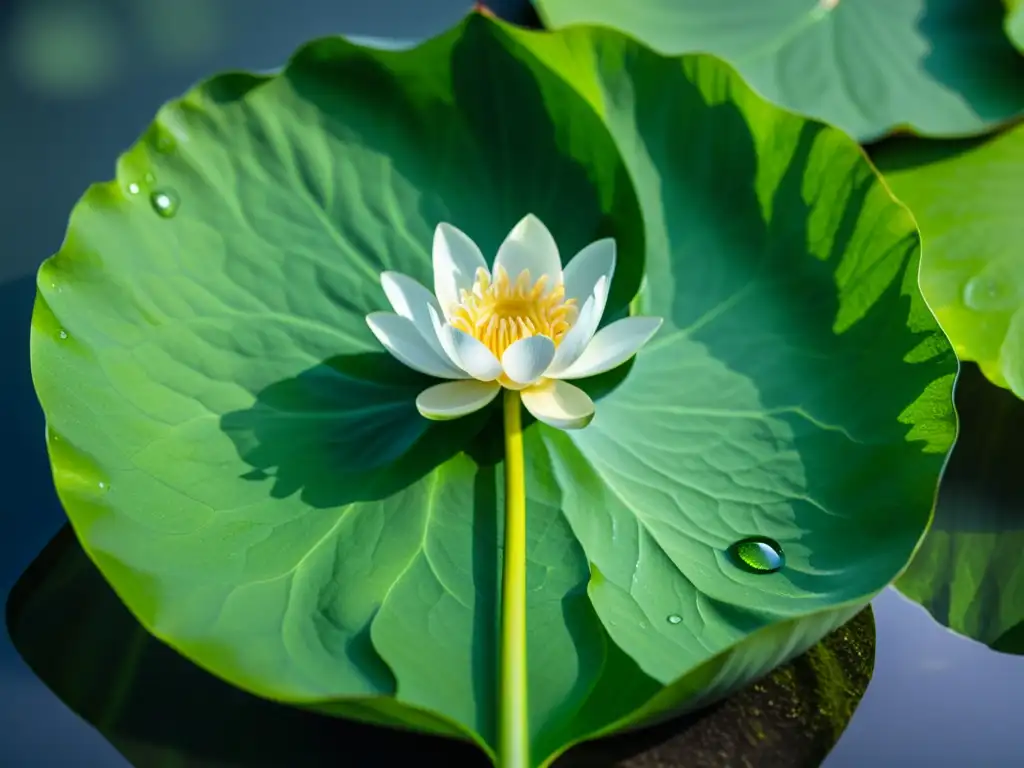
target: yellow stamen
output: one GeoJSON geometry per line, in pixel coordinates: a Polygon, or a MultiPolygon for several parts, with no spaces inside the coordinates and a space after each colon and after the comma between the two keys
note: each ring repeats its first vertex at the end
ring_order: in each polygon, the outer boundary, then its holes
{"type": "Polygon", "coordinates": [[[522,271],[513,283],[502,266],[497,266],[493,280],[484,268],[478,268],[472,290],[461,290],[459,303],[452,306],[449,311],[451,325],[480,340],[500,360],[506,348],[518,340],[535,335],[549,336],[557,347],[574,322],[578,311],[575,299],[566,300],[562,284],[545,291],[548,275],[543,275],[535,282],[531,282],[529,270],[522,271]]]}

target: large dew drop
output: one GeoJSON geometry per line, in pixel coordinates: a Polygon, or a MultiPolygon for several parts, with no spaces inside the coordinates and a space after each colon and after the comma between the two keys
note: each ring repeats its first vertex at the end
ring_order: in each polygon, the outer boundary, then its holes
{"type": "Polygon", "coordinates": [[[151,204],[155,212],[163,218],[171,218],[177,213],[180,202],[176,193],[170,190],[159,190],[153,192],[150,197],[151,204]]]}
{"type": "Polygon", "coordinates": [[[766,537],[749,537],[735,543],[729,547],[728,554],[732,562],[738,567],[751,573],[764,574],[774,573],[782,568],[785,564],[785,557],[781,546],[773,540],[766,537]]]}
{"type": "Polygon", "coordinates": [[[968,308],[980,312],[995,312],[1016,309],[1020,304],[1020,293],[1016,283],[1006,275],[998,274],[987,274],[974,277],[965,285],[963,301],[968,308]]]}

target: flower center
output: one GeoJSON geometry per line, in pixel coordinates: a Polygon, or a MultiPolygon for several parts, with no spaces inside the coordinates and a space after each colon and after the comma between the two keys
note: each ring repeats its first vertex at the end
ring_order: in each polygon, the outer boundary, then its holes
{"type": "Polygon", "coordinates": [[[453,306],[449,313],[451,325],[480,340],[499,360],[507,347],[521,339],[536,335],[543,335],[551,338],[556,347],[571,327],[578,311],[575,299],[565,300],[563,285],[545,291],[548,275],[543,275],[535,282],[531,283],[529,270],[522,271],[513,284],[504,268],[497,266],[493,281],[485,269],[478,268],[472,290],[462,290],[459,303],[453,306]]]}

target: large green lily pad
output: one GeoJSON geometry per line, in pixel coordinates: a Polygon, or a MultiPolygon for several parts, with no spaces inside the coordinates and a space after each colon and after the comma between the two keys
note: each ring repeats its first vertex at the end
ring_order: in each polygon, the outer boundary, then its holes
{"type": "Polygon", "coordinates": [[[665,58],[612,30],[530,33],[475,14],[450,32],[407,51],[371,50],[334,37],[309,44],[276,76],[227,75],[212,79],[162,110],[151,130],[120,160],[116,181],[93,186],[74,210],[65,245],[41,268],[32,337],[33,375],[47,418],[55,483],[83,547],[144,627],[200,666],[251,693],[336,714],[466,738],[494,754],[495,638],[502,507],[500,421],[493,409],[442,425],[418,417],[413,398],[429,382],[379,351],[363,317],[386,306],[377,275],[391,268],[428,282],[431,229],[443,219],[463,228],[490,254],[514,222],[531,210],[550,224],[566,259],[589,240],[614,235],[620,254],[608,313],[634,308],[666,318],[662,330],[630,366],[586,385],[600,400],[592,426],[571,435],[534,423],[527,428],[530,721],[534,764],[545,765],[572,742],[720,698],[799,653],[851,617],[904,567],[929,521],[935,485],[955,427],[949,394],[956,361],[917,289],[918,236],[909,213],[893,200],[853,142],[839,132],[782,112],[756,97],[728,67],[710,57],[665,58]],[[753,535],[772,538],[785,549],[786,567],[767,575],[746,571],[726,553],[733,541],[753,535]]]}
{"type": "Polygon", "coordinates": [[[901,592],[922,605],[943,625],[1003,652],[1024,655],[1024,489],[1020,467],[1020,437],[1024,428],[1024,403],[1010,393],[994,388],[973,364],[964,366],[957,384],[956,401],[962,427],[942,482],[933,525],[907,571],[895,583],[901,592]]]}
{"type": "MultiPolygon", "coordinates": [[[[33,671],[70,709],[93,726],[136,768],[320,768],[337,764],[340,753],[350,767],[407,764],[469,767],[489,764],[483,753],[466,743],[345,721],[256,698],[211,676],[156,640],[132,617],[85,554],[70,527],[63,528],[12,589],[6,605],[7,628],[14,645],[33,671]]],[[[819,764],[845,728],[869,682],[873,668],[874,628],[870,607],[802,655],[717,706],[657,726],[581,745],[560,759],[555,768],[597,768],[616,764],[626,768],[651,764],[721,766],[751,764],[790,768],[819,764]]]]}
{"type": "Polygon", "coordinates": [[[533,0],[545,25],[556,28],[578,23],[601,24],[621,29],[665,53],[711,52],[732,63],[755,90],[777,104],[836,125],[861,140],[869,140],[898,129],[931,136],[960,136],[980,133],[1024,110],[1024,62],[1003,33],[1003,9],[998,0],[761,0],[533,0]]]}
{"type": "Polygon", "coordinates": [[[1018,126],[994,137],[956,142],[936,142],[899,138],[879,145],[871,155],[896,195],[911,208],[921,230],[927,254],[922,266],[921,288],[962,360],[976,361],[990,380],[1024,398],[1024,257],[1020,246],[1024,238],[1024,218],[1020,214],[1020,202],[1024,195],[1024,126],[1018,126]]]}

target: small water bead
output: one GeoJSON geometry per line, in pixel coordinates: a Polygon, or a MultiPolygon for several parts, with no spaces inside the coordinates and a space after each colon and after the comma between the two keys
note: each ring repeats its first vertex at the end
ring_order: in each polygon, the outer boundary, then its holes
{"type": "Polygon", "coordinates": [[[180,201],[176,193],[171,190],[159,190],[153,192],[150,197],[151,204],[155,212],[163,218],[171,218],[177,213],[180,203],[180,201]]]}
{"type": "Polygon", "coordinates": [[[749,537],[735,543],[729,547],[728,553],[733,563],[738,567],[751,573],[764,574],[774,573],[782,568],[785,564],[785,558],[781,545],[768,537],[749,537]]]}
{"type": "Polygon", "coordinates": [[[667,621],[669,624],[676,625],[680,624],[682,621],[682,617],[677,614],[672,614],[667,617],[667,621]]]}
{"type": "Polygon", "coordinates": [[[98,486],[100,490],[108,490],[109,486],[103,481],[98,481],[98,486]]]}
{"type": "Polygon", "coordinates": [[[144,180],[146,184],[151,185],[156,181],[154,174],[148,171],[144,176],[144,180]]]}
{"type": "Polygon", "coordinates": [[[140,191],[140,187],[138,183],[133,182],[128,185],[128,192],[132,195],[137,195],[140,191]]]}
{"type": "Polygon", "coordinates": [[[62,339],[67,339],[68,335],[66,331],[62,329],[59,333],[59,337],[62,339]]]}

